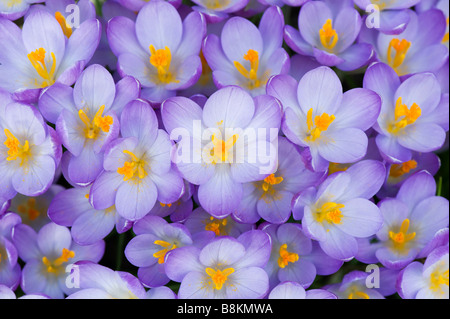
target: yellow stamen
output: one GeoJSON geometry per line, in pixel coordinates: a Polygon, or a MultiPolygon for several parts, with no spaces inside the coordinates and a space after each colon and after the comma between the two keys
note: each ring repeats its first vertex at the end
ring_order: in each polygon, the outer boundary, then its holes
{"type": "Polygon", "coordinates": [[[160,246],[164,248],[163,249],[153,254],[153,257],[158,258],[158,262],[159,264],[163,264],[164,262],[166,253],[178,247],[177,246],[176,244],[171,244],[165,241],[161,240],[157,240],[153,243],[160,246]]]}
{"type": "Polygon", "coordinates": [[[171,203],[167,204],[161,203],[160,201],[160,205],[163,207],[167,207],[166,206],[170,208],[172,205],[171,203]]]}
{"type": "Polygon", "coordinates": [[[25,139],[25,142],[22,146],[19,141],[8,129],[4,129],[4,133],[7,138],[4,144],[8,149],[7,154],[8,154],[7,161],[11,161],[15,160],[20,159],[20,166],[26,165],[31,157],[31,151],[29,141],[25,139]]]}
{"type": "Polygon", "coordinates": [[[398,75],[404,75],[399,69],[402,65],[409,49],[412,43],[404,39],[400,40],[395,38],[390,41],[387,51],[387,64],[391,66],[395,70],[398,75]],[[393,54],[393,49],[395,50],[395,54],[393,54]]]}
{"type": "Polygon", "coordinates": [[[326,202],[318,209],[316,213],[317,213],[316,217],[319,222],[328,221],[326,222],[337,224],[341,224],[342,220],[342,215],[341,208],[342,208],[346,207],[342,204],[331,202],[326,202]]]}
{"type": "Polygon", "coordinates": [[[287,244],[283,244],[280,248],[279,250],[279,254],[280,256],[278,259],[278,264],[280,268],[285,268],[289,263],[294,263],[299,260],[299,255],[295,253],[289,252],[287,249],[287,244]]]}
{"type": "Polygon", "coordinates": [[[276,185],[281,183],[283,181],[283,177],[280,176],[276,178],[274,174],[272,174],[265,178],[261,186],[264,191],[264,192],[268,192],[271,188],[272,185],[276,185]]]}
{"type": "Polygon", "coordinates": [[[63,264],[69,261],[69,259],[74,258],[75,254],[75,252],[67,249],[63,247],[61,256],[56,259],[52,261],[50,261],[45,255],[42,259],[43,264],[48,267],[46,268],[49,273],[58,273],[64,270],[61,267],[63,264]]]}
{"type": "Polygon", "coordinates": [[[361,291],[354,291],[356,292],[352,292],[348,295],[348,299],[370,299],[369,295],[361,291]]]}
{"type": "Polygon", "coordinates": [[[28,216],[28,219],[32,221],[36,219],[40,214],[40,213],[36,208],[36,199],[31,197],[23,204],[18,205],[17,209],[19,213],[23,214],[28,216]]]}
{"type": "Polygon", "coordinates": [[[308,135],[306,139],[307,141],[312,142],[316,141],[320,137],[322,132],[326,131],[335,119],[335,115],[328,115],[326,112],[319,116],[319,115],[315,116],[313,122],[313,110],[314,109],[310,108],[307,113],[307,119],[308,135]]]}
{"type": "Polygon", "coordinates": [[[225,228],[228,222],[226,218],[222,219],[215,219],[215,218],[211,216],[210,218],[210,222],[206,222],[205,230],[212,231],[218,236],[226,235],[227,232],[226,232],[225,228]]]}
{"type": "Polygon", "coordinates": [[[403,98],[399,97],[396,102],[394,113],[394,121],[388,124],[387,131],[395,135],[402,131],[402,129],[409,125],[413,124],[421,115],[421,108],[414,102],[410,108],[406,105],[402,103],[402,99],[403,98]]]}
{"type": "Polygon", "coordinates": [[[200,51],[200,57],[202,69],[202,72],[199,79],[199,83],[203,86],[204,86],[210,83],[212,78],[212,71],[206,60],[202,51],[200,51]]]}
{"type": "Polygon", "coordinates": [[[435,292],[439,292],[440,294],[444,294],[444,290],[442,286],[443,285],[449,286],[449,270],[443,271],[440,269],[436,269],[435,271],[431,273],[430,278],[430,289],[434,291],[435,292]]]}
{"type": "Polygon", "coordinates": [[[102,105],[97,112],[94,117],[92,121],[91,121],[86,113],[81,109],[78,111],[79,117],[85,125],[84,132],[85,138],[90,139],[96,139],[101,131],[108,133],[112,124],[113,124],[113,120],[112,116],[107,116],[103,117],[102,115],[106,106],[102,105]]]}
{"type": "Polygon", "coordinates": [[[235,270],[232,268],[227,268],[222,271],[220,270],[215,270],[209,267],[205,269],[205,271],[212,279],[215,286],[214,288],[218,290],[222,289],[224,283],[228,280],[228,276],[232,274],[235,270]]]}
{"type": "Polygon", "coordinates": [[[36,78],[35,85],[40,88],[44,88],[54,84],[55,82],[54,75],[55,77],[56,63],[56,58],[53,52],[50,53],[52,60],[50,71],[48,69],[45,61],[46,53],[45,49],[41,48],[31,52],[27,56],[33,67],[34,67],[38,74],[42,79],[41,84],[36,78]]]}
{"type": "Polygon", "coordinates": [[[250,70],[247,70],[240,62],[236,61],[233,62],[235,67],[242,76],[248,80],[246,86],[251,90],[266,85],[268,78],[267,72],[259,78],[257,74],[259,67],[259,55],[257,51],[249,49],[243,58],[245,60],[250,62],[250,70]]]}
{"type": "Polygon", "coordinates": [[[417,168],[417,162],[414,160],[409,160],[409,161],[399,164],[393,164],[390,169],[389,176],[392,177],[396,178],[408,173],[412,170],[416,168],[417,168]]]}
{"type": "Polygon", "coordinates": [[[226,142],[220,139],[216,138],[215,134],[211,136],[211,140],[214,146],[210,153],[212,159],[212,163],[215,164],[220,163],[224,163],[228,161],[229,153],[232,147],[233,147],[237,140],[239,136],[238,134],[235,134],[226,141],[226,142]]]}
{"type": "Polygon", "coordinates": [[[336,31],[332,27],[332,20],[328,18],[322,28],[319,31],[320,40],[322,45],[327,52],[332,53],[334,48],[338,41],[338,35],[336,31]]]}
{"type": "MultiPolygon", "coordinates": [[[[442,44],[443,42],[444,44],[448,42],[449,42],[449,32],[447,31],[444,36],[442,40],[442,44]]],[[[447,17],[446,19],[447,29],[449,25],[449,17],[447,17]]]]}
{"type": "Polygon", "coordinates": [[[405,246],[407,243],[415,238],[416,234],[415,232],[411,233],[407,233],[410,225],[410,220],[408,219],[404,219],[400,227],[399,232],[389,231],[389,238],[393,241],[393,245],[394,249],[399,250],[401,251],[405,249],[405,246]]]}
{"type": "Polygon", "coordinates": [[[174,82],[178,83],[180,80],[176,80],[175,76],[170,72],[170,68],[172,57],[170,49],[166,46],[164,49],[160,49],[156,50],[154,46],[150,45],[149,49],[151,54],[150,59],[150,64],[157,69],[157,75],[156,82],[163,83],[161,84],[166,84],[174,82]]]}
{"type": "Polygon", "coordinates": [[[346,171],[348,168],[348,164],[343,164],[331,162],[330,161],[328,171],[328,175],[330,175],[336,172],[346,171]]]}
{"type": "Polygon", "coordinates": [[[228,0],[207,0],[206,2],[205,0],[204,6],[209,9],[215,10],[220,9],[228,5],[230,1],[228,0]]]}
{"type": "Polygon", "coordinates": [[[58,22],[59,23],[64,34],[67,38],[71,38],[69,37],[71,36],[73,31],[71,25],[67,23],[66,19],[65,18],[61,13],[62,12],[57,11],[56,13],[55,11],[55,17],[58,22]]]}
{"type": "Polygon", "coordinates": [[[136,181],[144,178],[147,174],[146,169],[145,171],[146,164],[145,160],[141,159],[140,159],[134,154],[131,151],[125,150],[123,152],[131,157],[131,162],[125,162],[123,167],[118,168],[117,171],[120,174],[124,175],[124,181],[129,181],[127,180],[133,179],[136,181]]]}

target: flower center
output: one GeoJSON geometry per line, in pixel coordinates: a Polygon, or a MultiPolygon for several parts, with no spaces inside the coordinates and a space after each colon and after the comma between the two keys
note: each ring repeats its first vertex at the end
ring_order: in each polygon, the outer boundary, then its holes
{"type": "Polygon", "coordinates": [[[285,268],[289,263],[294,263],[299,260],[299,258],[298,254],[290,252],[287,249],[287,244],[284,244],[280,246],[279,253],[278,264],[280,268],[285,268]]]}
{"type": "Polygon", "coordinates": [[[363,292],[358,290],[353,290],[355,291],[350,292],[348,296],[348,299],[370,299],[369,295],[363,292]]]}
{"type": "Polygon", "coordinates": [[[213,142],[213,147],[210,152],[211,160],[212,158],[211,162],[214,164],[220,163],[224,163],[228,161],[230,151],[236,142],[239,136],[238,134],[235,134],[226,141],[216,138],[215,134],[213,134],[211,138],[212,144],[213,142]]]}
{"type": "Polygon", "coordinates": [[[317,220],[322,223],[324,221],[326,221],[330,223],[339,224],[342,222],[342,215],[341,208],[345,207],[343,204],[331,202],[326,202],[317,210],[316,215],[317,220]]]}
{"type": "Polygon", "coordinates": [[[45,256],[41,259],[43,263],[46,267],[47,272],[57,274],[63,271],[62,265],[67,262],[70,260],[68,259],[74,258],[75,254],[75,252],[64,248],[62,250],[61,256],[51,261],[45,256]]]}
{"type": "Polygon", "coordinates": [[[407,53],[412,43],[404,39],[400,40],[395,38],[390,41],[387,51],[387,64],[391,66],[395,70],[398,75],[403,75],[399,70],[399,68],[403,63],[407,53]]]}
{"type": "Polygon", "coordinates": [[[209,9],[215,10],[220,9],[228,5],[230,1],[228,0],[207,0],[205,1],[204,2],[204,6],[209,9]]]}
{"type": "Polygon", "coordinates": [[[180,81],[175,79],[175,75],[170,72],[170,66],[172,58],[171,51],[167,46],[163,49],[156,50],[154,46],[151,45],[149,46],[151,55],[150,58],[150,64],[155,67],[157,71],[157,75],[156,82],[164,84],[168,84],[174,82],[178,83],[180,81]]]}
{"type": "Polygon", "coordinates": [[[372,0],[371,3],[378,6],[380,11],[385,9],[387,5],[385,1],[381,0],[372,0]]]}
{"type": "Polygon", "coordinates": [[[112,124],[113,124],[113,120],[112,116],[102,116],[105,107],[106,106],[102,105],[97,112],[94,117],[92,122],[84,111],[80,109],[78,112],[78,114],[81,120],[85,125],[84,130],[83,128],[85,138],[90,139],[96,139],[101,131],[108,133],[112,124]]]}
{"type": "Polygon", "coordinates": [[[224,283],[228,280],[228,276],[232,274],[235,270],[232,268],[227,268],[222,271],[217,269],[215,270],[209,267],[205,269],[205,271],[211,278],[215,286],[214,288],[218,290],[222,289],[224,283]]]}
{"type": "Polygon", "coordinates": [[[322,132],[326,131],[331,123],[335,120],[335,116],[333,115],[329,115],[326,113],[321,114],[323,115],[316,115],[313,122],[313,118],[313,110],[314,109],[310,108],[307,114],[307,119],[308,135],[306,138],[307,141],[312,142],[316,141],[320,137],[322,132]]]}
{"type": "Polygon", "coordinates": [[[226,235],[227,231],[226,233],[225,227],[227,226],[228,221],[226,218],[222,219],[215,219],[215,218],[211,216],[208,223],[208,221],[205,222],[205,230],[209,231],[213,231],[216,235],[217,236],[226,235]]]}
{"type": "Polygon", "coordinates": [[[390,169],[389,176],[395,178],[403,176],[405,174],[409,173],[409,172],[417,167],[417,162],[414,160],[409,160],[409,161],[399,164],[393,164],[390,169]]]}
{"type": "Polygon", "coordinates": [[[237,61],[233,62],[235,67],[244,78],[248,79],[247,84],[246,83],[247,88],[251,90],[266,85],[268,80],[268,76],[267,72],[260,78],[258,78],[259,60],[259,55],[257,51],[249,49],[243,58],[245,60],[250,62],[250,70],[247,70],[242,64],[237,61]]]}
{"type": "Polygon", "coordinates": [[[335,29],[332,28],[332,21],[331,19],[327,19],[325,23],[322,28],[322,29],[319,30],[320,42],[327,52],[332,53],[334,48],[338,41],[338,35],[335,29]]]}
{"type": "Polygon", "coordinates": [[[131,157],[131,162],[125,162],[123,167],[118,168],[117,171],[120,174],[124,175],[124,181],[127,181],[131,179],[137,180],[138,179],[143,179],[147,174],[146,169],[145,171],[146,161],[142,159],[140,159],[134,154],[131,151],[125,150],[123,152],[131,157]]]}
{"type": "Polygon", "coordinates": [[[405,127],[414,123],[421,115],[421,108],[414,102],[410,108],[406,105],[402,103],[402,99],[403,98],[399,97],[396,102],[394,114],[395,118],[393,122],[389,123],[387,130],[392,134],[396,135],[405,127]]]}
{"type": "Polygon", "coordinates": [[[415,238],[416,234],[415,232],[411,233],[407,233],[410,225],[410,220],[408,219],[404,219],[401,225],[399,232],[389,231],[389,237],[392,241],[394,249],[401,251],[405,249],[405,245],[410,241],[415,238]]]}
{"type": "Polygon", "coordinates": [[[20,213],[28,216],[28,219],[32,221],[36,219],[40,214],[40,213],[36,208],[36,199],[32,197],[25,202],[25,203],[18,205],[17,211],[20,213]]]}
{"type": "MultiPolygon", "coordinates": [[[[444,44],[448,42],[449,42],[449,32],[447,31],[444,36],[442,40],[442,44],[443,42],[444,44]]],[[[447,29],[448,29],[449,23],[449,17],[447,17],[446,20],[447,29]]]]}
{"type": "Polygon", "coordinates": [[[57,11],[56,13],[55,11],[55,17],[58,23],[59,23],[64,34],[69,39],[73,32],[71,25],[67,23],[66,19],[65,18],[61,13],[62,12],[57,11]]]}
{"type": "Polygon", "coordinates": [[[8,157],[6,159],[7,161],[11,161],[15,160],[20,159],[20,166],[26,165],[29,160],[31,156],[31,152],[30,145],[28,140],[22,145],[19,141],[8,129],[4,129],[4,132],[7,138],[4,144],[8,149],[7,153],[8,157]]]}
{"type": "Polygon", "coordinates": [[[46,55],[46,51],[42,48],[37,49],[37,50],[30,52],[27,56],[30,62],[35,69],[42,80],[39,83],[38,79],[35,79],[35,85],[39,88],[44,88],[49,86],[55,83],[55,79],[54,79],[56,67],[56,58],[53,52],[50,53],[52,59],[51,66],[50,70],[48,70],[47,65],[45,61],[46,55]]]}
{"type": "Polygon", "coordinates": [[[430,289],[434,291],[435,292],[439,292],[440,294],[444,294],[444,290],[442,286],[443,285],[449,286],[449,270],[441,271],[443,270],[439,268],[435,270],[435,271],[431,273],[430,278],[430,289]]]}
{"type": "Polygon", "coordinates": [[[157,240],[153,243],[160,246],[164,248],[153,254],[153,257],[158,258],[158,263],[163,265],[165,257],[166,253],[178,247],[177,246],[176,244],[172,244],[168,242],[161,240],[157,240]]]}

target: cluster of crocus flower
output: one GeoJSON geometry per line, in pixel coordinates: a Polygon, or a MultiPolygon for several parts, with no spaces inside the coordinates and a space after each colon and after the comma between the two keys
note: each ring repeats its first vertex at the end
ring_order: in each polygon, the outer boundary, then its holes
{"type": "Polygon", "coordinates": [[[318,299],[449,298],[449,221],[448,178],[441,175],[448,169],[449,92],[448,3],[442,0],[379,1],[357,0],[99,0],[0,0],[0,229],[0,298],[78,299],[97,298],[168,299],[318,299]]]}

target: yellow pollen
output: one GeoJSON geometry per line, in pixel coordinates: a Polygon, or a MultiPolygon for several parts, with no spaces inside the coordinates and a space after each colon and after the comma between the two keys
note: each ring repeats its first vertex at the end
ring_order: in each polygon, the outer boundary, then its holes
{"type": "Polygon", "coordinates": [[[282,244],[279,250],[279,254],[280,256],[278,259],[278,264],[280,268],[284,268],[290,263],[288,262],[294,263],[299,260],[299,255],[295,253],[289,252],[287,249],[287,244],[282,244]]]}
{"type": "Polygon", "coordinates": [[[330,161],[328,171],[328,175],[330,175],[336,172],[346,171],[348,168],[348,164],[343,164],[331,162],[330,161]]]}
{"type": "Polygon", "coordinates": [[[283,177],[280,176],[276,178],[274,174],[272,174],[270,175],[264,179],[261,186],[264,191],[264,192],[268,192],[271,188],[272,185],[276,185],[281,183],[283,181],[283,177]]]}
{"type": "Polygon", "coordinates": [[[18,212],[22,214],[27,215],[30,220],[32,221],[36,219],[40,214],[40,213],[36,208],[36,199],[34,198],[29,198],[24,204],[18,205],[18,209],[17,207],[18,212]]]}
{"type": "Polygon", "coordinates": [[[370,299],[370,297],[365,293],[361,291],[354,291],[356,292],[352,292],[348,295],[348,299],[370,299]]]}
{"type": "Polygon", "coordinates": [[[214,232],[216,236],[226,235],[226,231],[225,228],[228,222],[226,218],[222,219],[215,219],[215,218],[211,216],[210,218],[210,222],[206,222],[205,230],[214,232]]]}
{"type": "Polygon", "coordinates": [[[200,57],[202,69],[202,72],[199,79],[199,82],[203,87],[211,82],[212,75],[212,71],[205,58],[202,51],[200,51],[200,57]]]}
{"type": "Polygon", "coordinates": [[[415,238],[416,234],[415,232],[411,233],[408,233],[408,228],[409,230],[410,223],[409,219],[404,219],[401,225],[399,232],[389,231],[389,237],[393,242],[393,247],[397,250],[404,250],[405,246],[405,244],[415,238]]]}
{"type": "Polygon", "coordinates": [[[244,78],[248,79],[246,86],[251,90],[266,85],[268,80],[268,76],[267,71],[263,76],[259,78],[257,74],[259,67],[259,55],[257,51],[249,49],[245,55],[244,54],[243,59],[250,62],[250,70],[247,70],[239,61],[233,61],[234,65],[238,71],[244,78]]]}
{"type": "Polygon", "coordinates": [[[91,121],[86,113],[81,109],[78,112],[79,117],[85,126],[84,131],[85,138],[90,139],[96,139],[101,131],[108,133],[112,124],[113,124],[113,120],[112,116],[107,116],[103,117],[102,115],[106,106],[102,105],[97,112],[94,117],[92,121],[91,121]]]}
{"type": "Polygon", "coordinates": [[[54,84],[55,82],[54,75],[55,77],[56,63],[56,58],[53,52],[50,53],[52,60],[50,71],[48,69],[45,61],[46,53],[45,49],[41,48],[31,52],[27,56],[30,62],[37,72],[42,79],[40,84],[36,78],[35,81],[35,85],[40,88],[44,88],[54,84]]]}
{"type": "Polygon", "coordinates": [[[395,118],[393,122],[389,123],[387,129],[390,133],[395,135],[399,133],[403,128],[414,123],[421,115],[421,108],[414,102],[410,108],[406,105],[402,103],[402,99],[403,98],[399,97],[396,102],[394,113],[395,118]]]}
{"type": "Polygon", "coordinates": [[[125,150],[122,152],[130,156],[132,161],[130,162],[125,162],[123,167],[118,168],[117,171],[120,174],[124,175],[124,181],[127,181],[131,179],[137,180],[138,177],[138,179],[142,179],[148,174],[145,170],[146,163],[144,160],[140,159],[134,154],[127,150],[125,150]]]}
{"type": "Polygon", "coordinates": [[[212,135],[211,140],[213,144],[213,148],[210,153],[212,159],[212,163],[215,164],[220,163],[224,163],[228,161],[228,156],[231,149],[233,147],[237,140],[239,136],[238,134],[235,134],[226,141],[226,142],[220,139],[216,139],[215,135],[216,134],[212,135]]]}
{"type": "Polygon", "coordinates": [[[6,159],[7,161],[11,161],[15,160],[20,159],[20,167],[26,164],[31,156],[31,152],[29,142],[27,139],[22,146],[19,141],[8,129],[4,129],[4,133],[7,138],[4,144],[8,149],[7,153],[8,157],[6,159]]]}
{"type": "Polygon", "coordinates": [[[165,241],[161,240],[157,240],[153,243],[160,246],[164,248],[153,254],[153,257],[158,258],[158,263],[163,265],[165,257],[166,253],[178,247],[177,246],[176,244],[171,244],[165,241]]]}
{"type": "MultiPolygon", "coordinates": [[[[447,31],[444,36],[442,40],[442,44],[443,42],[444,44],[448,42],[449,42],[449,32],[447,31]]],[[[447,29],[449,25],[449,17],[447,17],[446,19],[447,29]]]]}
{"type": "Polygon", "coordinates": [[[441,271],[440,269],[436,269],[430,276],[430,289],[441,294],[444,294],[444,289],[443,291],[442,285],[450,286],[449,285],[449,272],[448,268],[446,271],[441,271]]]}
{"type": "Polygon", "coordinates": [[[403,75],[399,68],[403,63],[407,53],[412,43],[404,39],[400,40],[395,38],[390,41],[387,51],[387,64],[391,66],[395,70],[398,75],[403,75]],[[395,50],[395,53],[392,51],[395,50]]]}
{"type": "Polygon", "coordinates": [[[343,204],[336,203],[332,202],[325,202],[317,211],[317,220],[322,223],[324,221],[326,221],[330,223],[339,224],[342,222],[342,214],[341,209],[345,207],[343,204]]]}
{"type": "Polygon", "coordinates": [[[417,168],[417,162],[414,160],[409,160],[409,161],[399,164],[393,164],[390,169],[389,176],[392,177],[396,178],[408,173],[412,170],[416,168],[417,168]]]}
{"type": "Polygon", "coordinates": [[[206,2],[205,0],[204,6],[209,9],[215,10],[220,9],[228,5],[229,4],[229,0],[207,0],[206,2]]]}
{"type": "Polygon", "coordinates": [[[322,28],[319,31],[320,40],[322,45],[325,49],[327,51],[332,54],[334,48],[338,41],[338,35],[336,31],[332,27],[332,20],[328,18],[322,28]]]}
{"type": "Polygon", "coordinates": [[[371,3],[378,6],[379,8],[379,10],[384,10],[386,8],[387,4],[386,5],[385,1],[381,0],[372,0],[371,3]]]}
{"type": "Polygon", "coordinates": [[[319,138],[320,138],[322,132],[326,131],[329,127],[331,123],[335,120],[335,116],[333,115],[329,115],[326,113],[321,114],[323,115],[318,115],[314,117],[314,122],[313,119],[313,110],[311,107],[308,111],[307,115],[307,119],[308,135],[306,139],[307,141],[312,142],[313,142],[319,138]]]}
{"type": "Polygon", "coordinates": [[[224,283],[228,280],[228,276],[232,274],[235,270],[232,268],[227,268],[222,271],[220,270],[215,270],[209,267],[205,269],[205,271],[212,279],[215,286],[214,288],[218,290],[222,289],[224,283]]]}
{"type": "Polygon", "coordinates": [[[45,255],[42,259],[43,264],[47,267],[48,268],[46,268],[49,273],[56,273],[62,271],[61,266],[65,263],[69,261],[69,259],[74,258],[75,254],[75,252],[64,248],[62,250],[61,256],[56,259],[52,261],[50,261],[45,255]]]}
{"type": "Polygon", "coordinates": [[[171,203],[167,204],[163,203],[160,202],[160,206],[162,207],[166,207],[166,206],[170,208],[172,205],[171,203]]]}
{"type": "Polygon", "coordinates": [[[164,84],[175,82],[178,84],[179,80],[176,80],[175,76],[170,72],[170,68],[172,57],[170,49],[166,46],[164,49],[160,49],[156,50],[154,46],[150,45],[149,47],[151,55],[150,58],[150,64],[157,69],[157,82],[164,84]]]}
{"type": "Polygon", "coordinates": [[[64,34],[67,38],[71,38],[69,37],[71,36],[73,31],[71,25],[67,23],[66,19],[65,18],[61,13],[62,12],[57,11],[56,13],[55,11],[55,17],[58,22],[59,23],[64,34]]]}

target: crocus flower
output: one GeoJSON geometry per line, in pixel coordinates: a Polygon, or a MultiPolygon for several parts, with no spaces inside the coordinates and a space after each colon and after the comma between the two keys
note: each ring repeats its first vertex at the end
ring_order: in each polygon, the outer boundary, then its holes
{"type": "Polygon", "coordinates": [[[260,181],[243,184],[243,198],[237,211],[234,215],[242,222],[249,223],[255,223],[261,218],[271,223],[277,224],[281,224],[287,221],[291,215],[291,203],[293,196],[309,187],[318,185],[324,175],[324,172],[313,172],[305,167],[302,157],[293,144],[284,137],[278,138],[278,164],[276,172],[266,177],[260,181]]]}
{"type": "Polygon", "coordinates": [[[112,142],[105,152],[103,166],[104,170],[94,182],[90,192],[90,201],[94,208],[103,210],[115,205],[118,214],[128,220],[135,221],[145,216],[154,206],[157,201],[167,204],[177,201],[183,193],[184,185],[183,180],[171,166],[170,153],[173,145],[165,131],[159,129],[156,115],[152,108],[146,101],[138,99],[131,102],[123,109],[121,116],[121,137],[112,142]]]}
{"type": "Polygon", "coordinates": [[[168,223],[161,217],[148,215],[134,223],[133,230],[136,235],[128,244],[125,249],[125,255],[130,263],[138,267],[138,277],[143,284],[149,287],[157,287],[165,285],[170,281],[165,272],[165,258],[167,253],[172,250],[185,246],[190,246],[193,242],[190,233],[185,226],[179,223],[168,223]]]}
{"type": "Polygon", "coordinates": [[[364,43],[354,43],[360,31],[362,22],[359,14],[357,10],[353,8],[351,1],[339,1],[342,5],[337,5],[331,1],[310,1],[302,6],[298,19],[298,30],[288,25],[284,28],[284,37],[287,44],[296,52],[303,55],[313,56],[321,65],[330,66],[335,66],[340,69],[346,71],[358,69],[367,63],[373,54],[373,49],[371,45],[364,43]]]}
{"type": "Polygon", "coordinates": [[[435,196],[436,190],[436,184],[434,178],[427,171],[421,171],[411,176],[402,184],[396,198],[389,198],[385,199],[378,204],[384,221],[383,226],[376,234],[377,241],[373,245],[376,247],[375,254],[377,258],[385,267],[393,269],[401,269],[417,258],[425,258],[428,250],[427,248],[433,241],[437,232],[447,227],[449,222],[448,209],[449,211],[449,203],[447,199],[439,196],[435,196]]]}
{"type": "MultiPolygon", "coordinates": [[[[113,0],[108,2],[117,2],[119,3],[124,7],[132,11],[138,12],[139,11],[145,6],[147,2],[150,2],[147,0],[113,0]]],[[[176,8],[178,8],[182,1],[180,0],[167,0],[167,2],[171,4],[176,8]]],[[[161,0],[164,1],[166,0],[161,0]]]]}
{"type": "Polygon", "coordinates": [[[106,237],[112,231],[114,227],[119,234],[123,233],[132,227],[132,223],[121,217],[117,212],[114,206],[101,210],[97,210],[93,208],[89,201],[89,195],[91,186],[85,187],[76,187],[67,189],[57,194],[53,199],[48,208],[48,217],[55,223],[62,226],[71,227],[71,234],[74,241],[80,245],[90,245],[106,237]]]}
{"type": "Polygon", "coordinates": [[[54,130],[45,123],[40,113],[34,108],[30,106],[15,102],[13,102],[0,109],[0,198],[9,199],[13,198],[16,192],[28,196],[37,196],[43,194],[51,185],[55,176],[55,172],[61,157],[61,147],[59,143],[54,130]]]}
{"type": "Polygon", "coordinates": [[[21,223],[20,217],[16,214],[9,212],[0,217],[0,286],[4,285],[11,289],[15,290],[19,286],[22,271],[18,261],[18,253],[16,248],[12,241],[11,236],[12,230],[14,226],[21,223]]]}
{"type": "Polygon", "coordinates": [[[325,253],[331,257],[345,261],[353,258],[358,253],[358,246],[356,238],[363,238],[372,236],[381,228],[383,220],[378,207],[373,203],[369,199],[377,193],[384,181],[385,175],[385,167],[380,161],[366,160],[355,164],[345,171],[332,174],[317,188],[311,187],[302,192],[293,200],[294,208],[293,219],[302,219],[303,232],[309,237],[318,241],[325,253]]]}
{"type": "Polygon", "coordinates": [[[313,282],[317,275],[329,275],[335,273],[342,266],[343,262],[327,256],[318,245],[309,238],[305,236],[300,225],[292,223],[286,223],[281,225],[268,224],[261,228],[264,231],[270,235],[272,244],[272,250],[270,259],[265,268],[269,276],[269,282],[271,290],[281,282],[289,281],[298,283],[305,289],[309,287],[313,282]]]}
{"type": "Polygon", "coordinates": [[[56,124],[56,129],[64,145],[71,154],[68,166],[68,176],[71,181],[82,186],[92,183],[102,170],[103,158],[104,151],[110,142],[118,136],[120,127],[118,117],[124,106],[130,101],[138,97],[138,84],[133,78],[124,78],[116,86],[110,73],[103,67],[99,65],[92,65],[85,69],[76,82],[74,88],[64,84],[57,83],[43,92],[39,101],[39,109],[47,120],[56,124]]]}
{"type": "Polygon", "coordinates": [[[242,183],[260,180],[262,174],[268,175],[273,172],[276,164],[276,142],[281,115],[279,103],[274,98],[264,95],[253,98],[240,87],[230,86],[217,91],[207,100],[203,109],[193,101],[184,97],[175,97],[167,99],[162,105],[162,118],[165,127],[173,139],[179,140],[172,159],[183,177],[192,184],[199,185],[198,198],[202,207],[215,218],[223,218],[235,212],[243,196],[242,191],[242,183]]]}
{"type": "Polygon", "coordinates": [[[8,19],[12,21],[16,20],[24,16],[27,12],[32,4],[42,2],[45,0],[8,0],[0,2],[0,18],[4,18],[8,19]]]}
{"type": "Polygon", "coordinates": [[[59,299],[73,292],[73,288],[66,284],[67,275],[66,267],[78,261],[83,260],[98,262],[103,256],[105,244],[102,240],[92,245],[82,246],[75,244],[72,240],[69,228],[50,223],[41,228],[41,230],[37,233],[27,225],[23,224],[16,225],[13,229],[12,240],[18,250],[20,258],[26,263],[23,269],[23,273],[21,283],[22,290],[27,294],[41,293],[55,299],[59,299]]]}
{"type": "Polygon", "coordinates": [[[265,94],[265,86],[270,76],[287,73],[289,69],[289,56],[281,46],[283,41],[282,31],[284,24],[284,17],[279,7],[271,7],[265,11],[258,28],[248,20],[241,17],[230,18],[223,27],[220,38],[214,34],[210,34],[205,40],[202,50],[206,60],[213,71],[213,79],[218,89],[228,85],[238,85],[245,89],[253,96],[265,94]]]}
{"type": "Polygon", "coordinates": [[[371,89],[380,95],[382,99],[381,111],[374,129],[379,133],[376,139],[376,143],[381,153],[386,160],[392,163],[403,163],[412,159],[412,151],[427,153],[439,149],[445,141],[445,133],[448,129],[448,114],[449,108],[448,99],[441,95],[441,88],[435,76],[430,73],[415,74],[401,83],[397,74],[388,65],[381,63],[375,63],[367,70],[364,77],[364,88],[371,89]]]}
{"type": "Polygon", "coordinates": [[[438,248],[428,255],[424,264],[416,261],[410,264],[404,269],[401,272],[397,282],[397,287],[399,295],[404,299],[449,299],[449,245],[438,248]]]}
{"type": "Polygon", "coordinates": [[[79,28],[75,30],[68,40],[64,34],[59,23],[55,17],[44,9],[34,9],[26,18],[22,28],[7,20],[0,18],[0,46],[5,48],[0,54],[0,87],[14,94],[14,98],[20,100],[28,102],[37,102],[41,90],[52,85],[57,82],[69,85],[74,83],[92,56],[99,42],[101,32],[99,20],[93,19],[88,20],[81,24],[79,28]]]}
{"type": "Polygon", "coordinates": [[[421,72],[429,72],[436,71],[446,62],[449,53],[447,47],[442,43],[446,30],[446,20],[442,11],[436,9],[432,9],[418,14],[411,10],[407,12],[410,17],[410,22],[404,31],[397,35],[390,35],[381,33],[375,34],[370,34],[378,31],[372,28],[370,32],[363,32],[360,37],[360,42],[365,42],[370,43],[374,46],[377,60],[387,64],[394,69],[399,76],[404,76],[421,72]]]}
{"type": "Polygon", "coordinates": [[[326,290],[322,289],[313,289],[306,291],[300,283],[287,281],[279,284],[271,290],[269,294],[268,299],[337,299],[336,295],[326,290]]]}
{"type": "Polygon", "coordinates": [[[192,0],[196,5],[192,6],[192,9],[202,13],[206,16],[208,23],[216,23],[228,18],[230,14],[238,11],[242,9],[247,6],[249,0],[230,0],[226,1],[220,0],[192,0]]]}
{"type": "Polygon", "coordinates": [[[130,75],[136,78],[142,85],[142,97],[154,103],[160,103],[169,96],[174,96],[177,90],[186,89],[197,81],[201,73],[201,63],[199,55],[202,40],[206,29],[205,22],[200,13],[192,12],[182,21],[176,9],[171,5],[163,1],[152,1],[143,7],[139,12],[136,22],[124,17],[115,17],[109,21],[107,31],[108,40],[113,52],[118,58],[118,71],[121,76],[130,75]]]}
{"type": "Polygon", "coordinates": [[[366,281],[369,273],[355,270],[345,275],[341,283],[331,285],[325,288],[329,291],[334,294],[340,299],[386,299],[377,289],[373,288],[368,288],[366,281]]]}
{"type": "Polygon", "coordinates": [[[191,246],[183,247],[169,252],[166,258],[166,272],[169,278],[181,283],[178,293],[180,299],[192,298],[197,299],[254,299],[263,298],[267,293],[269,288],[267,275],[263,268],[267,262],[270,255],[271,244],[268,235],[261,231],[254,230],[242,234],[239,238],[226,237],[217,237],[201,249],[191,246]]]}
{"type": "Polygon", "coordinates": [[[284,116],[282,124],[282,129],[287,138],[293,143],[303,147],[308,147],[312,158],[312,166],[315,171],[323,171],[328,168],[329,162],[340,163],[353,163],[363,158],[367,151],[368,139],[364,131],[368,130],[376,121],[380,110],[381,101],[378,95],[370,90],[358,88],[347,91],[343,95],[341,82],[335,73],[329,67],[320,67],[306,73],[299,82],[287,75],[273,76],[267,85],[267,92],[281,101],[284,111],[284,116]]]}

